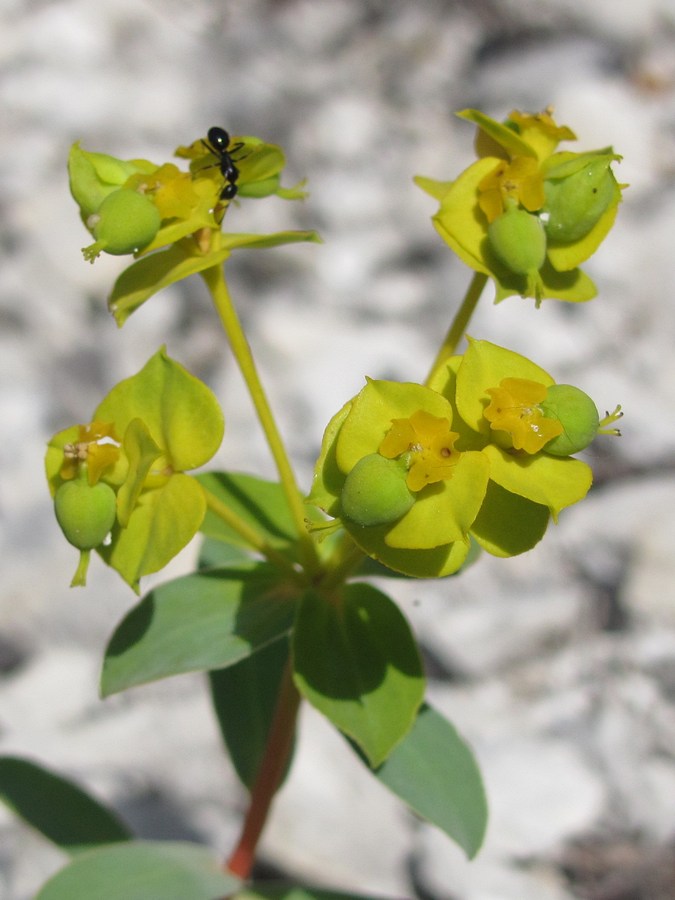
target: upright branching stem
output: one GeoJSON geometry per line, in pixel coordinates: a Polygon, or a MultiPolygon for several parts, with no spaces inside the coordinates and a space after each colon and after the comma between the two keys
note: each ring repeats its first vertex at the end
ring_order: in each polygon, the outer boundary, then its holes
{"type": "Polygon", "coordinates": [[[326,574],[320,583],[322,591],[330,591],[343,584],[354,571],[363,562],[365,555],[348,534],[344,532],[340,545],[333,558],[326,574]]]}
{"type": "Polygon", "coordinates": [[[227,870],[238,877],[245,879],[249,877],[254,863],[256,849],[269,813],[273,798],[281,782],[293,746],[300,696],[292,679],[292,668],[289,660],[282,679],[275,713],[268,736],[265,752],[251,792],[250,804],[238,844],[226,864],[227,870]]]}
{"type": "Polygon", "coordinates": [[[279,432],[253,358],[250,347],[229,294],[221,265],[204,271],[203,276],[211,294],[216,309],[229,341],[232,351],[246,384],[258,418],[265,435],[278,471],[282,487],[298,533],[301,561],[308,574],[318,570],[318,557],[315,544],[307,530],[305,522],[306,513],[299,489],[282,439],[279,432]]]}
{"type": "MultiPolygon", "coordinates": [[[[321,579],[321,567],[316,546],[306,528],[304,507],[291,465],[256,368],[252,354],[227,288],[222,268],[218,266],[206,271],[203,275],[238,365],[246,384],[278,470],[282,486],[300,538],[300,558],[307,578],[318,580],[324,591],[335,588],[344,581],[363,558],[363,553],[349,540],[345,540],[321,579]]],[[[249,878],[254,864],[256,850],[269,814],[274,796],[280,784],[292,750],[298,711],[301,699],[292,679],[292,665],[290,659],[281,681],[277,704],[259,770],[252,788],[249,806],[238,843],[226,864],[227,871],[243,879],[249,878]]],[[[477,273],[474,277],[429,373],[426,384],[455,352],[487,281],[487,276],[477,273]]],[[[273,564],[269,547],[258,546],[273,564]]],[[[211,507],[217,512],[218,501],[209,497],[211,507]]],[[[229,522],[242,534],[241,522],[229,522]]],[[[255,536],[251,533],[248,537],[252,543],[255,536]]]]}
{"type": "Polygon", "coordinates": [[[468,324],[474,312],[483,290],[488,280],[488,276],[477,271],[474,275],[460,307],[452,322],[445,338],[430,369],[425,384],[429,385],[438,370],[455,354],[457,346],[464,336],[468,324]]]}
{"type": "MultiPolygon", "coordinates": [[[[222,268],[218,266],[208,270],[203,274],[234,356],[248,389],[251,399],[277,468],[282,488],[299,536],[299,555],[305,574],[298,571],[289,571],[290,564],[267,545],[257,547],[272,564],[302,580],[317,574],[320,566],[316,546],[306,527],[304,504],[285,448],[255,364],[252,353],[227,288],[222,268]]],[[[290,659],[281,681],[276,710],[272,721],[260,767],[251,791],[250,802],[239,841],[226,864],[228,871],[243,879],[248,878],[254,864],[256,849],[269,814],[273,798],[281,782],[293,745],[300,696],[292,680],[292,667],[290,659]]],[[[209,498],[210,506],[227,520],[227,511],[219,508],[217,498],[209,498]]],[[[241,522],[229,522],[242,534],[241,522]]],[[[253,533],[246,536],[251,543],[255,538],[253,533]]]]}

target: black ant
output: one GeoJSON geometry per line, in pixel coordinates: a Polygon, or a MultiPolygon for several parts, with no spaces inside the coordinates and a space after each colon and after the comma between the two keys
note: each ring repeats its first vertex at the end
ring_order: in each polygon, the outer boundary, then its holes
{"type": "Polygon", "coordinates": [[[206,139],[201,141],[209,152],[218,158],[217,164],[226,183],[220,193],[220,200],[231,200],[236,196],[238,189],[236,182],[239,176],[239,171],[232,158],[232,153],[236,152],[244,146],[241,142],[234,144],[230,149],[230,137],[228,132],[222,128],[216,126],[209,128],[206,139]]]}

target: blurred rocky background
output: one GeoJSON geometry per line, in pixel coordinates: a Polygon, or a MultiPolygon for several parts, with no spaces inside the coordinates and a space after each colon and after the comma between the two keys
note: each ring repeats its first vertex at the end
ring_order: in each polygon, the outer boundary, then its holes
{"type": "MultiPolygon", "coordinates": [[[[566,511],[537,550],[507,562],[488,558],[456,579],[395,585],[425,649],[432,700],[469,738],[483,767],[492,813],[486,845],[472,864],[445,837],[416,820],[359,768],[339,737],[311,711],[305,711],[296,766],[276,805],[262,848],[260,870],[330,886],[413,900],[666,900],[675,896],[675,251],[675,2],[671,0],[420,0],[233,0],[2,0],[0,7],[0,425],[0,546],[0,753],[24,754],[78,780],[107,801],[144,837],[195,839],[225,853],[235,840],[245,798],[221,749],[201,676],[178,678],[100,702],[97,672],[107,638],[135,596],[96,560],[86,589],[68,589],[77,556],[58,532],[42,473],[44,443],[55,430],[87,418],[113,383],[137,371],[160,344],[219,392],[228,425],[219,464],[273,477],[273,467],[199,281],[192,279],[152,299],[119,332],[105,307],[105,296],[123,261],[108,257],[86,265],[79,252],[88,239],[69,194],[64,164],[72,141],[120,156],[162,160],[215,124],[284,145],[288,159],[287,184],[308,176],[311,197],[303,204],[246,201],[227,215],[233,231],[318,228],[325,244],[239,252],[228,267],[231,286],[294,459],[307,486],[325,422],[370,377],[421,379],[470,277],[429,225],[434,205],[410,180],[415,173],[449,180],[471,159],[473,129],[452,113],[470,105],[499,118],[515,108],[537,111],[548,106],[579,135],[578,150],[612,145],[624,156],[616,175],[629,185],[614,231],[586,268],[600,288],[598,300],[578,306],[513,298],[494,308],[488,291],[471,333],[528,354],[561,381],[573,381],[593,396],[602,411],[624,404],[623,438],[598,442],[588,454],[597,482],[587,501],[566,511]]],[[[64,860],[4,809],[0,810],[0,897],[26,900],[64,860]]],[[[187,570],[196,554],[192,547],[147,587],[187,570]]]]}

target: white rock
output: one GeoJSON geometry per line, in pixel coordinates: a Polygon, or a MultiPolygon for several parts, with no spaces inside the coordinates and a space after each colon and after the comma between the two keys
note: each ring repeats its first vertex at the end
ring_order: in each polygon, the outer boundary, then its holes
{"type": "Polygon", "coordinates": [[[664,484],[659,498],[650,508],[649,522],[635,532],[630,569],[621,593],[622,599],[630,613],[641,622],[670,629],[675,628],[675,562],[673,551],[673,535],[675,531],[675,484],[668,487],[664,484]]]}
{"type": "Polygon", "coordinates": [[[476,859],[469,861],[463,856],[460,850],[441,833],[429,827],[425,827],[420,830],[418,837],[417,861],[420,884],[430,896],[460,898],[464,900],[573,900],[573,895],[565,890],[560,877],[552,867],[534,864],[514,866],[509,860],[490,854],[486,847],[476,859]]]}
{"type": "Polygon", "coordinates": [[[513,737],[506,746],[485,748],[479,756],[490,801],[491,817],[487,845],[496,855],[514,858],[532,857],[550,852],[570,838],[591,828],[601,813],[605,797],[601,782],[586,761],[570,742],[545,738],[519,739],[513,737]]]}

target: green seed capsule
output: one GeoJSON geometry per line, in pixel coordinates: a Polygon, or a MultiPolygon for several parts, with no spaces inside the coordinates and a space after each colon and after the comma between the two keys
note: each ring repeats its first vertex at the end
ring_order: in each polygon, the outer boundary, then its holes
{"type": "Polygon", "coordinates": [[[76,142],[71,149],[68,162],[70,189],[83,217],[87,218],[97,212],[105,198],[124,184],[130,176],[142,171],[151,171],[154,167],[149,163],[144,166],[142,161],[124,161],[105,154],[85,151],[76,142]]]}
{"type": "Polygon", "coordinates": [[[130,189],[120,189],[108,195],[88,224],[101,249],[112,255],[122,255],[132,253],[142,249],[151,243],[160,228],[161,220],[159,212],[154,203],[146,196],[130,189]]]}
{"type": "Polygon", "coordinates": [[[554,456],[565,457],[585,449],[595,438],[599,425],[599,417],[597,409],[591,398],[577,387],[571,385],[559,384],[548,387],[546,399],[539,405],[546,417],[558,420],[563,426],[564,431],[545,445],[544,451],[554,456]]]}
{"type": "Polygon", "coordinates": [[[615,157],[603,155],[589,162],[581,169],[566,177],[545,180],[546,210],[548,216],[545,226],[546,232],[550,239],[562,242],[573,242],[579,240],[589,233],[614,200],[616,195],[616,181],[609,164],[615,157]]]}
{"type": "Polygon", "coordinates": [[[349,473],[343,487],[341,497],[343,515],[360,526],[375,526],[394,522],[401,518],[415,503],[415,494],[408,489],[406,482],[407,469],[400,461],[386,458],[375,453],[362,458],[349,473]]]}
{"type": "Polygon", "coordinates": [[[538,217],[512,205],[488,226],[488,240],[491,248],[499,260],[512,272],[523,275],[538,271],[544,263],[546,254],[546,235],[542,224],[538,217]]]}
{"type": "Polygon", "coordinates": [[[116,496],[111,487],[101,481],[91,487],[85,479],[79,478],[63,483],[56,492],[54,500],[56,518],[68,542],[81,550],[88,550],[100,545],[113,526],[116,514],[116,496]]]}

